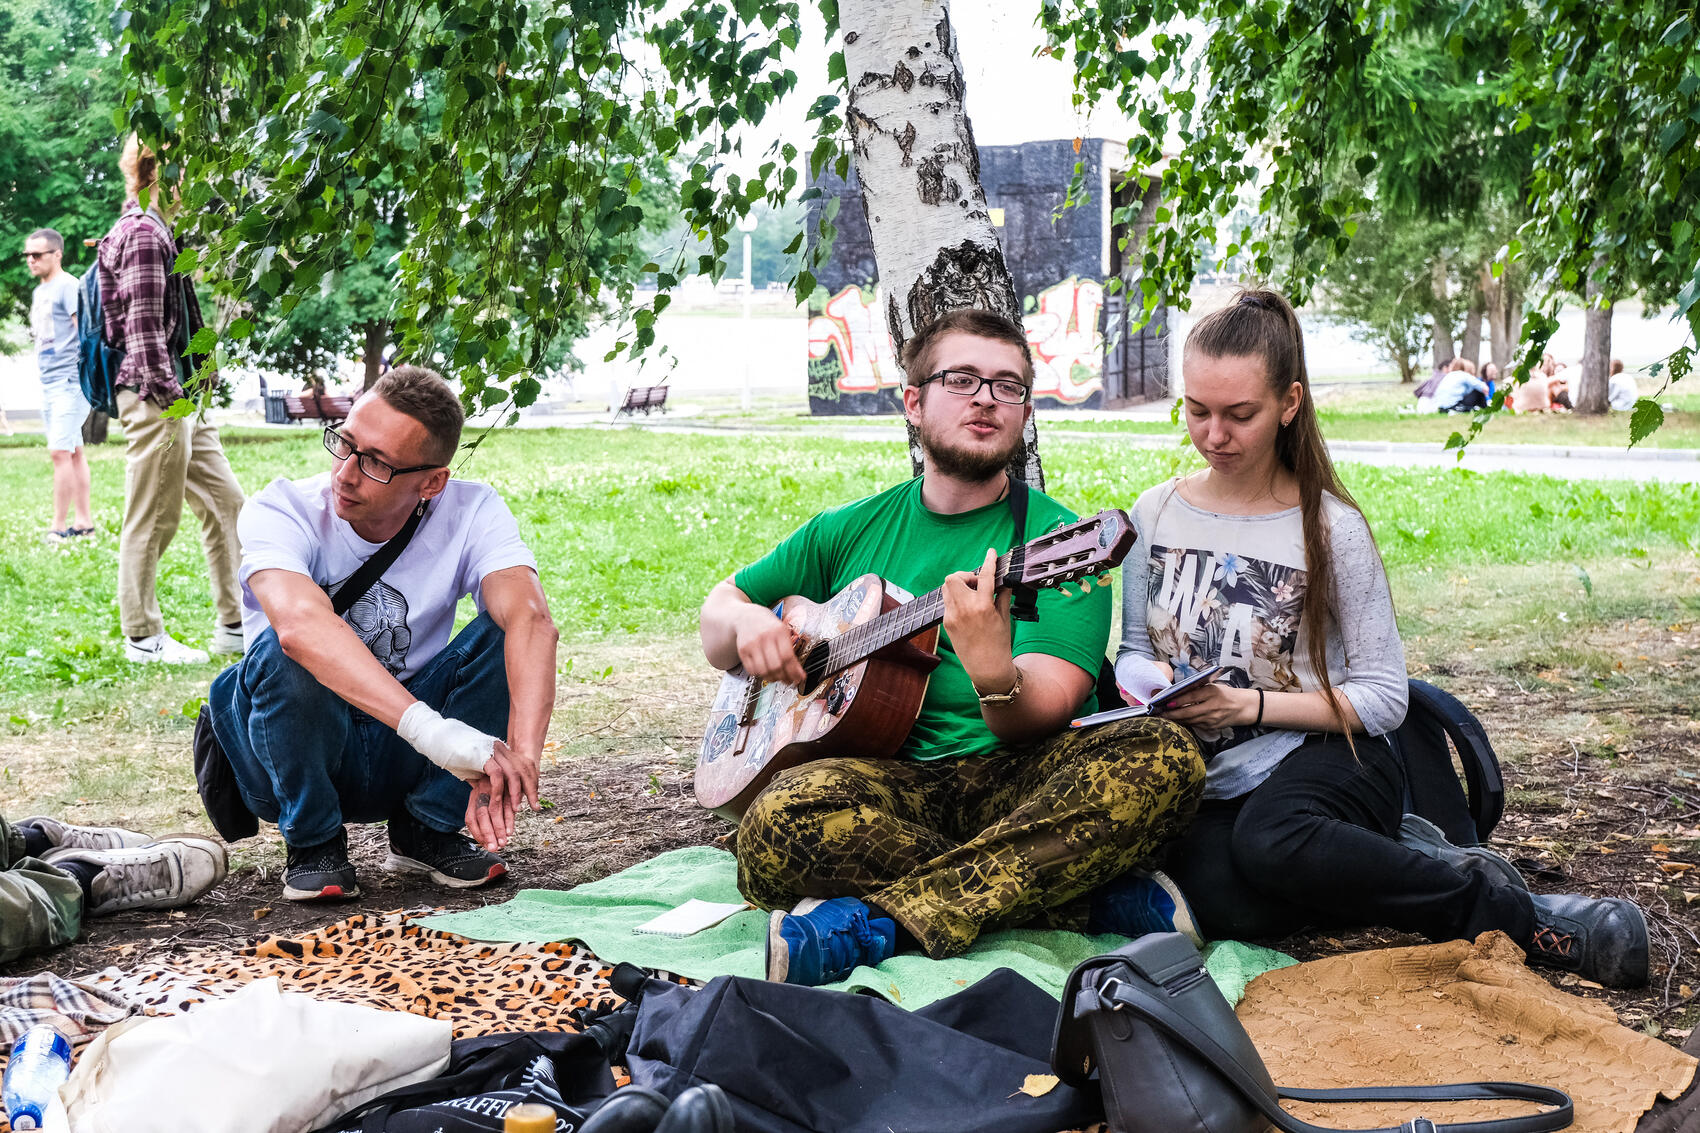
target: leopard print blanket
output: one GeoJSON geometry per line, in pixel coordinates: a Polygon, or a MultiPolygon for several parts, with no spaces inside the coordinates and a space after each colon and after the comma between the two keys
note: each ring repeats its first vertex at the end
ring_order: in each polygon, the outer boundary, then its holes
{"type": "Polygon", "coordinates": [[[298,937],[263,936],[237,951],[206,948],[186,950],[167,963],[154,962],[126,971],[108,967],[90,981],[123,995],[147,1014],[180,1014],[209,999],[226,996],[255,978],[278,977],[281,987],[322,999],[414,1013],[451,1022],[456,1038],[529,1030],[579,1030],[571,1013],[578,1008],[609,1009],[622,1002],[607,982],[613,967],[583,948],[567,943],[515,944],[479,943],[417,926],[410,911],[358,915],[298,937]]]}

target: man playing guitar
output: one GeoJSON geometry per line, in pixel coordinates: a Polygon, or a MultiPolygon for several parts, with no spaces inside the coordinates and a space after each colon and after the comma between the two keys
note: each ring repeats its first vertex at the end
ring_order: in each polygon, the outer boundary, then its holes
{"type": "Polygon", "coordinates": [[[1191,819],[1202,789],[1205,764],[1188,730],[1160,719],[1137,718],[1069,732],[1070,717],[1091,709],[1112,615],[1107,586],[1079,594],[1047,589],[1036,596],[1037,621],[1010,621],[1010,592],[994,586],[995,557],[1027,537],[1075,520],[1071,512],[1007,474],[1031,412],[1032,363],[1023,329],[990,312],[961,309],[920,330],[903,349],[905,412],[917,430],[924,457],[923,477],[814,517],[763,558],[714,587],[701,610],[701,637],[710,663],[767,681],[801,685],[807,679],[791,631],[770,608],[792,594],[821,603],[860,576],[873,572],[913,595],[943,586],[943,635],[919,716],[895,759],[869,759],[847,752],[784,770],[748,805],[736,835],[739,886],[747,900],[774,911],[768,942],[768,978],[813,986],[842,979],[858,964],[874,965],[911,942],[936,959],[965,951],[982,932],[1028,924],[1129,935],[1174,925],[1153,922],[1174,909],[1151,882],[1093,892],[1146,858],[1191,819]]]}

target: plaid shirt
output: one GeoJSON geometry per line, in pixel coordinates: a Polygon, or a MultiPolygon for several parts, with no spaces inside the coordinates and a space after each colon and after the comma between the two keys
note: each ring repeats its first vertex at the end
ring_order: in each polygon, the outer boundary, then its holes
{"type": "Polygon", "coordinates": [[[172,358],[168,340],[182,314],[168,300],[168,281],[178,251],[159,226],[145,220],[136,202],[129,202],[125,212],[98,247],[97,264],[107,340],[126,354],[114,381],[117,387],[134,389],[138,396],[163,407],[184,396],[176,358],[172,358]]]}

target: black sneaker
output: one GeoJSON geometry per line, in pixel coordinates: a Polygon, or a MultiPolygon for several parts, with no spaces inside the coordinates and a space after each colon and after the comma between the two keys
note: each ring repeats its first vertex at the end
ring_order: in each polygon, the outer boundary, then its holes
{"type": "Polygon", "coordinates": [[[360,897],[360,892],[354,869],[347,854],[347,835],[345,829],[340,829],[333,838],[321,844],[304,848],[287,847],[284,897],[294,901],[344,900],[360,897]]]}
{"type": "Polygon", "coordinates": [[[484,885],[505,875],[507,870],[504,860],[496,854],[486,850],[460,832],[442,832],[426,826],[407,813],[391,818],[389,825],[390,852],[384,863],[385,870],[393,873],[428,876],[439,885],[456,888],[472,888],[484,885]]]}

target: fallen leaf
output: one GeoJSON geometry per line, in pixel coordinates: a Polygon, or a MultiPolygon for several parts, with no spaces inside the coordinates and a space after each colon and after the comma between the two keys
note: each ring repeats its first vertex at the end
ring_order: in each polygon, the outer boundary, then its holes
{"type": "Polygon", "coordinates": [[[1603,985],[1593,981],[1585,979],[1578,979],[1577,984],[1582,987],[1598,990],[1603,990],[1603,985]]]}
{"type": "Polygon", "coordinates": [[[261,920],[268,916],[273,911],[271,907],[267,906],[253,910],[252,916],[255,921],[261,920]]]}
{"type": "Polygon", "coordinates": [[[1669,846],[1662,842],[1653,844],[1650,848],[1650,852],[1657,854],[1667,854],[1671,852],[1669,846]]]}
{"type": "MultiPolygon", "coordinates": [[[[957,986],[967,986],[967,979],[957,979],[953,981],[957,986]]],[[[1700,894],[1695,895],[1700,897],[1700,894]]]]}
{"type": "Polygon", "coordinates": [[[1684,874],[1693,868],[1694,863],[1664,860],[1658,863],[1659,869],[1666,873],[1679,875],[1684,874]]]}
{"type": "Polygon", "coordinates": [[[1059,1078],[1052,1075],[1030,1074],[1025,1077],[1024,1082],[1018,1092],[1034,1098],[1041,1097],[1052,1091],[1059,1083],[1059,1078]]]}
{"type": "Polygon", "coordinates": [[[1692,904],[1700,900],[1700,891],[1691,891],[1685,890],[1681,892],[1686,904],[1692,904]]]}
{"type": "Polygon", "coordinates": [[[1694,991],[1690,985],[1684,983],[1679,985],[1678,994],[1683,998],[1690,998],[1694,996],[1694,991]]]}
{"type": "Polygon", "coordinates": [[[169,917],[175,919],[185,919],[187,916],[186,912],[179,910],[174,910],[169,913],[169,917]]]}

